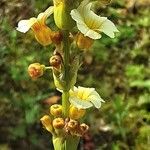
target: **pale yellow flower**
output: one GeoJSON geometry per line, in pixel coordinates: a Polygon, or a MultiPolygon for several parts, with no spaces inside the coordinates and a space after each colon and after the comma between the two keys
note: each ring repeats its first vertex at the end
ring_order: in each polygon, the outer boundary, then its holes
{"type": "Polygon", "coordinates": [[[72,19],[73,18],[76,22],[77,26],[81,33],[85,35],[83,36],[87,36],[92,39],[100,39],[101,37],[101,32],[105,33],[107,35],[112,38],[114,38],[114,32],[119,32],[114,24],[114,23],[107,19],[107,17],[101,17],[94,13],[91,9],[92,3],[89,3],[89,0],[84,0],[77,9],[73,9],[71,12],[72,19]]]}
{"type": "Polygon", "coordinates": [[[53,12],[53,6],[50,6],[46,11],[39,14],[37,18],[33,17],[27,20],[23,20],[19,21],[18,25],[19,26],[15,29],[23,33],[25,33],[31,29],[32,29],[35,35],[35,37],[39,43],[45,46],[50,44],[52,43],[51,36],[51,32],[52,32],[50,28],[46,25],[46,20],[53,12]]]}
{"type": "Polygon", "coordinates": [[[70,95],[69,100],[71,104],[79,109],[84,109],[89,108],[93,106],[97,107],[95,108],[100,108],[101,106],[101,102],[105,102],[104,101],[100,96],[95,90],[95,88],[89,88],[81,87],[79,86],[78,88],[76,87],[75,86],[73,90],[70,90],[70,95]]]}

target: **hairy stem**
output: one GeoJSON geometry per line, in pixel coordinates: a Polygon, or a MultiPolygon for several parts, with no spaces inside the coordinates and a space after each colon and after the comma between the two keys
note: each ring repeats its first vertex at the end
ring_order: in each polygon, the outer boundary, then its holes
{"type": "Polygon", "coordinates": [[[70,105],[69,100],[69,92],[65,92],[65,90],[62,95],[62,99],[63,113],[64,117],[68,117],[69,115],[69,103],[70,105]]]}
{"type": "Polygon", "coordinates": [[[65,84],[65,88],[62,95],[62,101],[63,111],[64,117],[68,117],[69,111],[69,92],[70,88],[69,84],[70,86],[69,79],[70,81],[69,71],[70,67],[69,64],[70,54],[70,50],[69,35],[69,31],[63,31],[63,42],[64,58],[64,76],[65,84]]]}

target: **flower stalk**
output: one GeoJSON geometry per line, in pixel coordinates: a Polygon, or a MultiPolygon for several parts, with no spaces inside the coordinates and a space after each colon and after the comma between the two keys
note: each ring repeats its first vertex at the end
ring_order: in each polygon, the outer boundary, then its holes
{"type": "Polygon", "coordinates": [[[64,60],[64,77],[65,85],[62,95],[62,99],[63,113],[64,117],[68,117],[69,111],[69,104],[70,106],[69,99],[69,89],[70,91],[69,82],[70,78],[69,73],[70,65],[69,67],[70,52],[69,36],[69,31],[65,30],[67,31],[63,31],[63,44],[64,60]]]}
{"type": "MultiPolygon", "coordinates": [[[[87,88],[79,86],[75,87],[77,77],[77,73],[82,63],[80,59],[82,54],[84,55],[83,51],[90,49],[94,43],[95,39],[100,39],[102,35],[102,32],[107,35],[111,38],[114,38],[115,32],[119,32],[118,31],[115,25],[109,20],[105,17],[101,17],[95,14],[91,9],[93,3],[89,0],[53,0],[55,6],[50,6],[47,10],[39,14],[36,18],[34,17],[27,20],[23,20],[19,21],[18,25],[17,30],[24,33],[31,29],[36,39],[41,45],[46,46],[53,43],[56,48],[52,56],[49,60],[50,66],[41,65],[40,63],[34,63],[29,66],[28,71],[29,74],[32,79],[37,79],[43,76],[43,75],[47,70],[51,69],[53,74],[54,83],[58,91],[62,92],[62,104],[57,104],[50,106],[49,114],[41,118],[41,122],[45,129],[53,135],[53,144],[55,150],[77,150],[78,145],[80,138],[86,134],[89,130],[89,126],[84,123],[82,118],[86,116],[86,109],[93,107],[99,109],[104,101],[96,91],[95,88],[87,88]],[[55,25],[57,26],[58,30],[54,31],[46,24],[46,20],[53,12],[54,14],[55,25]]],[[[102,0],[101,3],[104,4],[108,4],[111,0],[102,0]]]]}
{"type": "Polygon", "coordinates": [[[63,111],[63,115],[64,117],[68,117],[69,115],[69,107],[70,103],[69,100],[69,92],[68,91],[64,91],[62,94],[62,103],[63,111]]]}

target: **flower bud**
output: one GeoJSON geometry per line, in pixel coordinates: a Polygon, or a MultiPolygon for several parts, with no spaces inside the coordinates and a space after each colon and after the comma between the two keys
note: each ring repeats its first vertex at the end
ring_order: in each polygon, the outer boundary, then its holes
{"type": "Polygon", "coordinates": [[[56,54],[57,55],[52,56],[49,61],[51,66],[56,67],[54,68],[59,69],[61,65],[62,61],[62,59],[60,55],[56,54]]]}
{"type": "Polygon", "coordinates": [[[51,116],[45,115],[40,119],[40,120],[42,124],[46,129],[48,131],[52,133],[53,132],[52,121],[50,117],[51,116]]]}
{"type": "Polygon", "coordinates": [[[69,116],[71,119],[75,119],[76,120],[82,118],[85,114],[86,110],[82,109],[79,109],[73,106],[71,106],[69,112],[69,116]]]}
{"type": "Polygon", "coordinates": [[[66,128],[66,133],[71,133],[69,134],[78,136],[79,134],[78,135],[79,127],[79,122],[75,120],[73,120],[71,119],[67,124],[65,130],[66,128]]]}
{"type": "Polygon", "coordinates": [[[90,38],[85,36],[81,33],[78,33],[76,38],[76,42],[77,46],[81,49],[89,49],[92,45],[94,42],[94,40],[90,38]]]}
{"type": "Polygon", "coordinates": [[[58,28],[65,30],[70,30],[75,24],[74,20],[72,19],[70,14],[71,10],[71,6],[67,4],[68,3],[63,0],[53,0],[54,2],[54,16],[55,24],[56,24],[58,28]]]}
{"type": "Polygon", "coordinates": [[[54,44],[59,45],[61,42],[63,37],[62,36],[61,32],[52,32],[51,35],[51,39],[54,44]]]}
{"type": "Polygon", "coordinates": [[[89,126],[84,123],[83,122],[80,126],[80,134],[82,135],[86,133],[89,129],[89,126]]]}
{"type": "Polygon", "coordinates": [[[70,131],[73,130],[77,129],[78,125],[79,125],[78,121],[74,120],[70,120],[67,125],[67,126],[70,131]]]}
{"type": "Polygon", "coordinates": [[[61,117],[62,115],[62,105],[56,104],[55,104],[51,106],[50,109],[50,113],[55,117],[61,117]]]}
{"type": "Polygon", "coordinates": [[[31,78],[35,79],[42,76],[43,75],[45,66],[38,63],[34,63],[30,65],[29,65],[28,69],[28,73],[31,78]]]}
{"type": "Polygon", "coordinates": [[[63,118],[55,118],[53,121],[53,127],[56,129],[63,129],[65,125],[65,122],[63,118]]]}

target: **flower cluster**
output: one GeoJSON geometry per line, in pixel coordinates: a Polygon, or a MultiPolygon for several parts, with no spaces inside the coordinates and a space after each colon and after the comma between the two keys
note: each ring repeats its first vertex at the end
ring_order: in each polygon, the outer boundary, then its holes
{"type": "Polygon", "coordinates": [[[69,118],[64,119],[63,117],[62,110],[62,106],[57,104],[50,106],[50,115],[45,115],[40,119],[45,129],[54,135],[61,136],[70,136],[68,135],[77,136],[82,136],[88,131],[89,127],[84,123],[80,123],[80,122],[76,120],[79,119],[84,116],[86,110],[78,109],[72,106],[70,107],[69,118]]]}
{"type": "Polygon", "coordinates": [[[114,24],[107,17],[103,17],[98,15],[91,9],[93,4],[98,1],[102,5],[107,5],[112,0],[53,0],[55,6],[51,6],[45,11],[41,13],[37,17],[33,17],[29,19],[19,21],[18,25],[17,30],[23,33],[25,33],[31,29],[32,30],[36,40],[42,45],[45,46],[52,44],[56,47],[52,55],[49,59],[49,67],[39,63],[35,63],[31,64],[28,68],[28,73],[32,79],[37,79],[43,76],[44,72],[49,69],[52,71],[54,82],[56,89],[62,93],[62,105],[56,104],[51,106],[49,115],[46,115],[41,118],[41,121],[46,130],[53,134],[53,142],[55,150],[64,149],[64,147],[68,146],[65,141],[69,141],[72,143],[71,147],[65,148],[66,149],[71,150],[69,149],[75,150],[77,147],[79,137],[83,136],[87,132],[89,128],[84,122],[83,124],[83,119],[86,115],[86,109],[93,107],[99,109],[104,101],[94,88],[88,88],[79,86],[75,87],[77,76],[78,70],[82,63],[82,56],[86,50],[91,48],[95,40],[100,39],[104,33],[111,38],[115,38],[115,33],[119,31],[114,24]],[[54,13],[54,19],[56,27],[54,31],[47,25],[46,20],[54,13]],[[75,137],[77,139],[72,139],[71,137],[75,137]]]}
{"type": "MultiPolygon", "coordinates": [[[[86,0],[82,1],[80,5],[77,8],[70,10],[70,14],[68,14],[67,6],[64,4],[63,0],[54,0],[54,6],[50,6],[46,11],[39,14],[37,18],[33,17],[27,20],[23,20],[19,21],[17,29],[19,31],[25,33],[30,29],[32,29],[35,35],[36,40],[41,44],[44,46],[48,45],[52,43],[57,44],[61,42],[62,38],[62,36],[60,32],[53,31],[46,25],[46,21],[48,17],[54,13],[54,17],[56,25],[61,29],[65,29],[65,30],[70,28],[70,24],[73,28],[74,26],[74,22],[75,20],[79,32],[75,38],[77,46],[82,49],[89,49],[93,43],[94,40],[99,39],[102,37],[102,33],[104,33],[113,39],[115,36],[114,32],[118,32],[118,30],[114,24],[114,23],[110,21],[107,17],[103,17],[99,16],[92,11],[91,7],[93,3],[88,0],[86,0]]],[[[110,0],[100,0],[101,4],[106,4],[110,3],[110,0]]]]}

